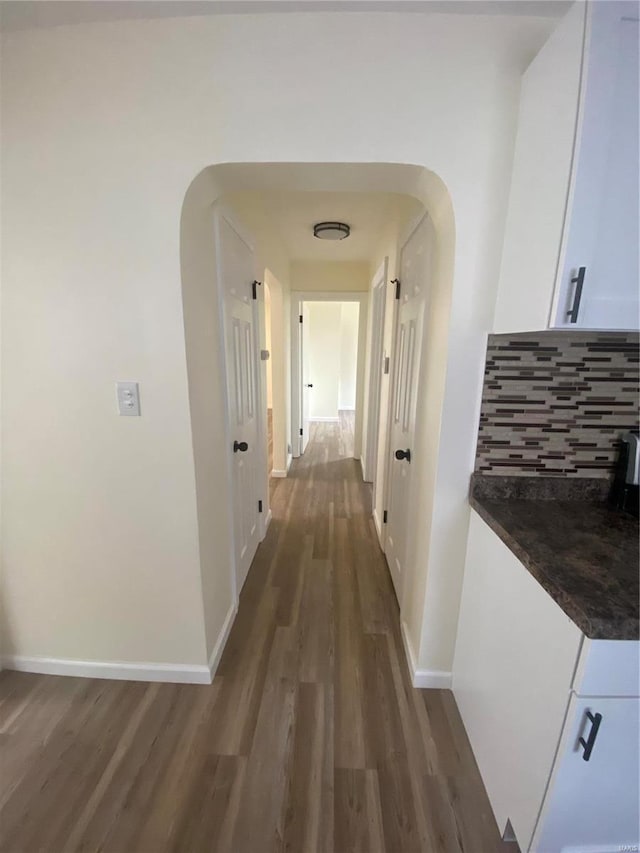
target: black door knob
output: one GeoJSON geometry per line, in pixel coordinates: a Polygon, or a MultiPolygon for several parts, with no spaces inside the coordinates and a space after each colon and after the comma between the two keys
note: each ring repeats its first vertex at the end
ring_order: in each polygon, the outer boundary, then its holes
{"type": "Polygon", "coordinates": [[[395,451],[395,458],[398,460],[402,460],[406,459],[409,463],[411,460],[411,454],[410,449],[404,450],[399,449],[395,451]]]}
{"type": "Polygon", "coordinates": [[[233,451],[235,453],[239,451],[244,452],[248,450],[248,443],[244,441],[239,442],[234,440],[233,451]]]}
{"type": "Polygon", "coordinates": [[[306,387],[309,388],[313,388],[313,384],[307,384],[306,387]]]}

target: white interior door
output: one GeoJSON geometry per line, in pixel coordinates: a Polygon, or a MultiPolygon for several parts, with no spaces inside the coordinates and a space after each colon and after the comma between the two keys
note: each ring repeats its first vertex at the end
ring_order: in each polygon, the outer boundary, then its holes
{"type": "Polygon", "coordinates": [[[366,452],[364,471],[364,480],[373,483],[375,494],[375,486],[378,452],[378,447],[380,412],[381,384],[383,372],[383,340],[386,300],[387,258],[374,277],[372,289],[371,330],[371,342],[369,372],[369,391],[366,452]]]}
{"type": "Polygon", "coordinates": [[[301,360],[301,372],[300,372],[302,384],[301,393],[301,417],[302,433],[300,441],[300,453],[304,453],[306,447],[309,440],[310,424],[310,395],[313,391],[313,380],[310,374],[310,365],[308,339],[309,325],[309,313],[307,303],[301,302],[300,315],[303,319],[300,338],[301,360]]]}
{"type": "Polygon", "coordinates": [[[431,241],[431,228],[428,217],[424,215],[403,246],[400,255],[400,304],[398,314],[393,374],[394,379],[391,403],[392,409],[390,440],[389,493],[387,512],[387,532],[385,552],[398,599],[401,603],[409,531],[407,523],[410,504],[411,470],[415,463],[414,446],[416,410],[425,308],[428,296],[431,241]]]}
{"type": "Polygon", "coordinates": [[[225,358],[230,445],[229,450],[232,460],[233,497],[237,592],[242,588],[259,542],[259,518],[258,505],[259,459],[258,380],[256,330],[252,293],[255,267],[252,247],[223,209],[216,212],[216,243],[219,280],[222,293],[225,358]]]}

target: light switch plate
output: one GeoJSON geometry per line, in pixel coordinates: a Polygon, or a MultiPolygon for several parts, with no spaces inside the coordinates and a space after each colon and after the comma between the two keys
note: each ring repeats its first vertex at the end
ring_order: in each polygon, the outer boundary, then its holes
{"type": "Polygon", "coordinates": [[[138,383],[131,381],[117,381],[116,385],[118,409],[120,416],[140,416],[140,404],[138,383]]]}

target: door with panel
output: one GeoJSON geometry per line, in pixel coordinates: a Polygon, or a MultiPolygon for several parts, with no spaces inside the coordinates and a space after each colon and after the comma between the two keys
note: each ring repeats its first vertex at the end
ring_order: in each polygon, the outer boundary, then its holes
{"type": "Polygon", "coordinates": [[[377,271],[373,279],[371,292],[372,296],[370,322],[371,323],[369,377],[369,391],[364,479],[373,484],[373,493],[375,501],[376,487],[376,474],[379,444],[381,387],[383,375],[383,343],[387,289],[387,280],[388,258],[385,257],[384,262],[377,271]]]}
{"type": "Polygon", "coordinates": [[[237,594],[241,590],[259,542],[259,442],[257,344],[257,328],[253,297],[255,265],[253,249],[249,240],[224,209],[219,208],[215,215],[216,252],[222,311],[227,398],[227,410],[233,491],[233,512],[237,594]]]}
{"type": "Polygon", "coordinates": [[[396,330],[391,417],[389,475],[389,491],[387,511],[387,532],[385,551],[398,600],[401,604],[410,530],[408,524],[411,496],[412,465],[419,463],[414,454],[417,404],[422,356],[423,331],[429,292],[429,280],[433,239],[433,227],[426,214],[413,229],[400,251],[399,277],[399,304],[396,330]]]}
{"type": "Polygon", "coordinates": [[[308,305],[304,302],[300,302],[300,315],[302,322],[300,333],[300,353],[301,369],[300,374],[302,383],[301,394],[301,423],[300,454],[304,453],[309,440],[310,426],[310,397],[313,387],[312,377],[310,371],[310,365],[308,339],[309,327],[309,314],[308,305]]]}

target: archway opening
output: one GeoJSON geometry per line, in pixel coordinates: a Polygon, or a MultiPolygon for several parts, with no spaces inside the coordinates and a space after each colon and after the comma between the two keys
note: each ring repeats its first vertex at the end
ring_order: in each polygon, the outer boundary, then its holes
{"type": "MultiPolygon", "coordinates": [[[[182,290],[198,510],[201,565],[207,622],[211,629],[208,645],[215,641],[224,610],[219,603],[233,586],[227,580],[233,571],[233,516],[230,500],[223,500],[230,489],[224,372],[219,369],[222,320],[216,289],[216,261],[211,222],[215,205],[231,205],[254,236],[258,270],[262,268],[269,290],[271,330],[271,398],[273,418],[273,460],[270,471],[285,476],[293,453],[291,336],[293,327],[291,297],[300,263],[287,252],[286,238],[274,236],[271,203],[277,194],[383,193],[402,197],[428,213],[434,232],[433,260],[428,309],[425,318],[423,386],[421,390],[426,413],[419,434],[421,465],[414,468],[416,503],[410,507],[417,533],[400,608],[414,649],[423,645],[423,623],[432,538],[432,520],[439,497],[437,475],[441,472],[441,424],[445,400],[450,341],[450,317],[454,288],[455,225],[451,198],[441,178],[424,167],[405,164],[293,163],[211,165],[200,172],[189,187],[184,201],[181,223],[182,290]],[[280,358],[276,356],[276,333],[282,345],[280,358]],[[279,404],[276,400],[278,385],[283,395],[279,404]],[[277,418],[284,429],[276,429],[277,418]]],[[[395,244],[387,254],[390,279],[397,267],[400,230],[396,221],[395,244]]],[[[379,509],[384,505],[384,466],[378,466],[381,471],[379,509]]],[[[385,434],[381,434],[379,454],[388,453],[385,434]]],[[[267,463],[264,467],[264,495],[269,493],[267,463]]],[[[381,408],[388,410],[390,400],[383,398],[381,408]]],[[[260,339],[265,341],[264,312],[260,339]]],[[[264,370],[264,400],[268,397],[264,370]]],[[[356,429],[364,435],[362,422],[356,429]]]]}

